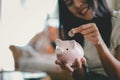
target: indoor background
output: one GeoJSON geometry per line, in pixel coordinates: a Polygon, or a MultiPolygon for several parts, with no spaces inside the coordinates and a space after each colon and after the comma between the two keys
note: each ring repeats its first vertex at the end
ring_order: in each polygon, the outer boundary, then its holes
{"type": "MultiPolygon", "coordinates": [[[[26,44],[34,35],[43,30],[44,30],[45,24],[46,19],[48,14],[53,14],[54,11],[56,7],[54,7],[57,0],[0,0],[0,71],[1,69],[8,70],[14,70],[14,63],[12,54],[10,50],[9,49],[9,45],[11,44],[15,44],[21,46],[26,44]]],[[[120,8],[120,4],[119,6],[120,0],[107,0],[108,5],[111,10],[119,10],[120,8]]]]}

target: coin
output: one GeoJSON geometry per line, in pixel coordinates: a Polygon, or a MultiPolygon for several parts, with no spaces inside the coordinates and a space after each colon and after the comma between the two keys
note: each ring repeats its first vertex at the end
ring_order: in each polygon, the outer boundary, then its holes
{"type": "Polygon", "coordinates": [[[73,31],[74,30],[70,30],[68,33],[69,37],[73,37],[75,35],[73,31]]]}

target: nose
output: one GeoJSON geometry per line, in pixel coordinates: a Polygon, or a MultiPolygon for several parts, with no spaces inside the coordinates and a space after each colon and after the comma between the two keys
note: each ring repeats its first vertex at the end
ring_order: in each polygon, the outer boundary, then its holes
{"type": "Polygon", "coordinates": [[[74,0],[74,6],[77,8],[79,8],[84,4],[78,0],[74,0]]]}
{"type": "Polygon", "coordinates": [[[55,52],[55,53],[60,54],[62,54],[63,50],[59,47],[57,45],[55,52]]]}

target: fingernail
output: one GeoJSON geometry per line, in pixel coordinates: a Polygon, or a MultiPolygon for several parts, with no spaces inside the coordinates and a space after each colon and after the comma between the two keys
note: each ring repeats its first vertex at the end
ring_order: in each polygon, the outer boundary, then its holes
{"type": "Polygon", "coordinates": [[[85,63],[84,59],[82,58],[81,57],[81,62],[84,63],[85,63]]]}

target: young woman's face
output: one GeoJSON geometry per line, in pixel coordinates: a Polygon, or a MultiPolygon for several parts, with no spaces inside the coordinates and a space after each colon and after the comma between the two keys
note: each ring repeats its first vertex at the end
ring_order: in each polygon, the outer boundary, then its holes
{"type": "MultiPolygon", "coordinates": [[[[90,20],[95,16],[95,12],[89,8],[87,3],[86,0],[64,0],[68,8],[73,14],[74,15],[79,18],[86,20],[90,20]]],[[[95,6],[97,6],[97,3],[95,3],[95,6]]]]}

